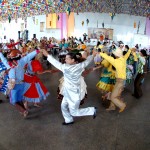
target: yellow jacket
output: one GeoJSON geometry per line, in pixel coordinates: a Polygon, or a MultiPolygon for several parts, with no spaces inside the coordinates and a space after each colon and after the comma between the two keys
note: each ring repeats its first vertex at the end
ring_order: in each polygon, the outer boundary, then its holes
{"type": "Polygon", "coordinates": [[[115,59],[113,57],[109,56],[108,55],[104,53],[100,53],[100,57],[101,56],[113,65],[116,69],[116,73],[115,74],[116,78],[124,79],[125,81],[126,77],[126,61],[128,58],[131,52],[131,50],[127,50],[129,51],[122,57],[115,59]]]}

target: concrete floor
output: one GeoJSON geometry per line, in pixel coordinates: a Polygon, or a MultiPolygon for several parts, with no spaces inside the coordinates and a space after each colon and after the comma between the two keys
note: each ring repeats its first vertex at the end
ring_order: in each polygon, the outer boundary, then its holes
{"type": "Polygon", "coordinates": [[[150,82],[150,74],[147,75],[143,86],[144,96],[138,100],[131,96],[133,87],[131,85],[127,87],[123,93],[124,100],[127,102],[127,107],[124,112],[119,114],[117,111],[113,112],[106,112],[105,108],[101,105],[101,101],[100,99],[101,95],[95,86],[99,79],[100,70],[93,72],[86,76],[85,80],[88,86],[88,98],[85,103],[82,107],[93,106],[97,106],[98,108],[97,118],[94,121],[91,116],[89,117],[81,117],[75,118],[75,124],[68,126],[62,126],[63,119],[60,108],[60,102],[56,99],[57,93],[58,79],[63,75],[60,73],[40,75],[41,79],[49,90],[51,94],[46,101],[42,102],[43,108],[35,108],[32,106],[30,106],[30,113],[27,119],[23,119],[16,109],[11,105],[10,105],[8,100],[4,96],[0,95],[0,97],[5,99],[4,103],[0,104],[0,150],[150,150],[150,82]]]}

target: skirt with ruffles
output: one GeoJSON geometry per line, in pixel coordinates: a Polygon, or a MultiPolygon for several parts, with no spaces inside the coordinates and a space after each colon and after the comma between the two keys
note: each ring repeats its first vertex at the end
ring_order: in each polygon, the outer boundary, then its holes
{"type": "Polygon", "coordinates": [[[1,87],[0,88],[0,92],[6,95],[7,93],[8,86],[8,82],[9,78],[8,75],[5,75],[4,77],[4,81],[1,87]]]}
{"type": "Polygon", "coordinates": [[[27,102],[32,102],[36,103],[41,102],[41,101],[46,99],[49,94],[48,90],[47,89],[41,81],[36,75],[32,75],[26,74],[24,76],[24,80],[25,84],[30,85],[29,89],[28,89],[24,95],[24,100],[29,101],[27,102]]]}
{"type": "Polygon", "coordinates": [[[97,89],[103,92],[112,92],[113,89],[115,84],[115,75],[111,72],[110,72],[106,69],[104,69],[103,73],[102,73],[99,81],[96,85],[97,89]]]}

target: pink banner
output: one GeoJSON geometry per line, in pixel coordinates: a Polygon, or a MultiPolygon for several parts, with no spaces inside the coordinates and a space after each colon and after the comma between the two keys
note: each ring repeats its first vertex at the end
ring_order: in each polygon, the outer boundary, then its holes
{"type": "Polygon", "coordinates": [[[57,14],[57,28],[61,29],[62,19],[62,13],[58,13],[60,14],[57,14]],[[59,20],[58,18],[59,16],[59,20]]]}
{"type": "Polygon", "coordinates": [[[62,32],[61,38],[63,38],[67,39],[68,25],[68,19],[66,13],[63,13],[62,16],[62,24],[61,28],[62,32]]]}
{"type": "Polygon", "coordinates": [[[146,18],[146,36],[147,34],[150,38],[150,18],[146,18]]]}

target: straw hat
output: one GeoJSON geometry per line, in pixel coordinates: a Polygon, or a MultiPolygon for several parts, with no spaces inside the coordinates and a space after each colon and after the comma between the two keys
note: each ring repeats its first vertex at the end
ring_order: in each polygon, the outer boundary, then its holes
{"type": "Polygon", "coordinates": [[[117,48],[112,51],[112,52],[115,56],[119,57],[123,57],[123,53],[121,48],[117,48]]]}

